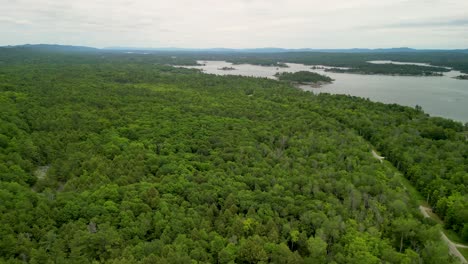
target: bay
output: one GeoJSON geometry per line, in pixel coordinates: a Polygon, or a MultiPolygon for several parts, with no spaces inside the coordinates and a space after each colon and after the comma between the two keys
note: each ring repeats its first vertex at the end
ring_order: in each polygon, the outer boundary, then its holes
{"type": "MultiPolygon", "coordinates": [[[[468,122],[468,81],[452,78],[462,74],[457,71],[450,71],[441,76],[403,76],[369,75],[325,72],[326,66],[316,65],[320,69],[312,69],[313,66],[293,63],[286,63],[287,67],[279,67],[244,64],[236,65],[223,61],[198,61],[203,66],[182,66],[199,69],[208,74],[249,76],[276,79],[274,74],[278,72],[287,72],[308,71],[315,72],[329,76],[335,80],[333,83],[327,84],[318,88],[307,85],[299,85],[301,89],[315,93],[344,94],[366,98],[375,101],[386,103],[393,103],[413,107],[417,105],[421,106],[425,112],[433,116],[440,116],[463,122],[468,122]],[[235,68],[227,70],[225,68],[235,68]]],[[[414,64],[406,62],[375,61],[370,63],[383,63],[414,64]]],[[[423,65],[418,63],[414,65],[423,65]]]]}

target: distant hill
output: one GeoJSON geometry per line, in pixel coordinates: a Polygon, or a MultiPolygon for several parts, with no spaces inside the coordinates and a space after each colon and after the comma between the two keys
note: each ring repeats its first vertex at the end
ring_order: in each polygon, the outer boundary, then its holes
{"type": "Polygon", "coordinates": [[[309,48],[295,49],[291,49],[271,47],[261,48],[242,49],[220,48],[204,48],[200,49],[190,48],[165,47],[159,48],[129,47],[109,47],[101,49],[84,46],[61,45],[55,44],[25,44],[27,45],[6,46],[0,47],[1,48],[9,48],[22,49],[34,51],[51,52],[95,52],[99,51],[124,52],[166,52],[201,53],[275,53],[298,52],[350,53],[390,53],[439,52],[455,52],[468,53],[468,49],[449,50],[439,49],[415,49],[406,47],[394,48],[386,48],[372,49],[362,48],[340,49],[313,49],[309,48]]]}
{"type": "Polygon", "coordinates": [[[406,47],[394,48],[389,48],[369,49],[363,48],[341,49],[313,49],[309,48],[295,49],[278,48],[272,47],[264,48],[242,49],[218,48],[195,49],[191,48],[180,48],[172,47],[154,48],[132,47],[108,47],[103,50],[126,51],[140,51],[167,52],[201,52],[224,53],[273,53],[296,52],[319,52],[342,53],[394,53],[417,52],[459,52],[468,53],[468,49],[460,50],[426,49],[415,49],[406,47]]]}
{"type": "Polygon", "coordinates": [[[199,49],[193,48],[186,48],[168,47],[156,48],[134,47],[108,47],[104,50],[123,51],[142,51],[165,52],[201,52],[224,53],[240,53],[244,52],[253,53],[274,53],[294,51],[292,49],[274,48],[265,48],[243,49],[217,48],[203,48],[199,49]]]}
{"type": "Polygon", "coordinates": [[[21,49],[34,51],[47,52],[92,52],[99,51],[99,49],[90,47],[82,46],[63,45],[53,44],[27,44],[23,45],[9,46],[4,46],[0,48],[21,49]]]}

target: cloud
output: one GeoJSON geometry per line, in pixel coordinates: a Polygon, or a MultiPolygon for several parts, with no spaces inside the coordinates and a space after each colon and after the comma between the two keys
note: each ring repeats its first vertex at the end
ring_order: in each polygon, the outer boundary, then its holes
{"type": "Polygon", "coordinates": [[[447,19],[441,20],[436,18],[436,19],[427,20],[413,21],[403,21],[384,25],[369,27],[366,28],[378,28],[376,29],[383,28],[427,28],[450,27],[468,27],[468,18],[452,19],[447,19]]]}
{"type": "Polygon", "coordinates": [[[206,47],[231,47],[235,48],[273,46],[292,48],[308,47],[315,48],[375,47],[409,46],[416,47],[424,46],[453,48],[462,47],[468,37],[467,22],[468,1],[464,0],[326,0],[233,0],[229,1],[209,0],[134,0],[60,0],[0,0],[4,16],[0,18],[1,45],[29,43],[55,43],[87,45],[100,47],[109,46],[178,46],[199,48],[206,47]],[[447,40],[446,37],[450,30],[453,34],[447,40]],[[393,31],[391,35],[385,32],[389,30],[393,31]]]}
{"type": "Polygon", "coordinates": [[[0,17],[0,23],[12,24],[19,25],[30,25],[31,23],[32,22],[24,19],[17,19],[9,17],[0,17]]]}

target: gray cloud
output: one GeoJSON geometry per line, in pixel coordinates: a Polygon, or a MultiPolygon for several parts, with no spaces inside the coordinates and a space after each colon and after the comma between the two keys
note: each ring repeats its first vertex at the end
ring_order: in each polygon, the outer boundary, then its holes
{"type": "Polygon", "coordinates": [[[317,48],[374,47],[409,46],[424,48],[466,48],[468,18],[466,14],[468,7],[468,0],[347,0],[233,0],[229,1],[209,0],[134,0],[60,0],[0,0],[3,15],[0,19],[0,45],[31,43],[55,43],[85,45],[101,47],[108,46],[144,46],[149,47],[176,46],[200,48],[205,47],[254,47],[275,46],[293,48],[308,47],[317,48]]]}
{"type": "Polygon", "coordinates": [[[462,18],[460,19],[454,19],[440,20],[436,19],[432,20],[416,21],[404,21],[396,23],[372,27],[375,28],[426,28],[449,27],[467,27],[468,25],[468,18],[462,18]]]}
{"type": "Polygon", "coordinates": [[[32,22],[27,20],[21,19],[17,19],[9,17],[0,17],[0,23],[10,24],[19,25],[30,25],[31,23],[32,22]]]}

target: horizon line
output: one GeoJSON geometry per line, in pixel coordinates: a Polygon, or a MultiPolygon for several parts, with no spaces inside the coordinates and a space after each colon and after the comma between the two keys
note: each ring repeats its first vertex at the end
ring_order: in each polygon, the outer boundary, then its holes
{"type": "Polygon", "coordinates": [[[435,50],[468,50],[468,47],[462,48],[418,48],[402,46],[398,47],[388,47],[366,48],[358,47],[336,48],[317,48],[305,47],[301,48],[271,47],[253,47],[247,48],[219,47],[211,47],[195,48],[191,47],[171,46],[148,47],[130,46],[120,46],[120,45],[100,47],[88,45],[72,44],[43,43],[26,43],[24,44],[13,44],[1,45],[0,47],[10,47],[33,46],[52,46],[75,47],[93,48],[95,49],[104,50],[115,49],[113,50],[123,49],[146,50],[213,50],[258,50],[267,49],[290,50],[356,50],[396,50],[400,49],[411,50],[435,50]]]}

